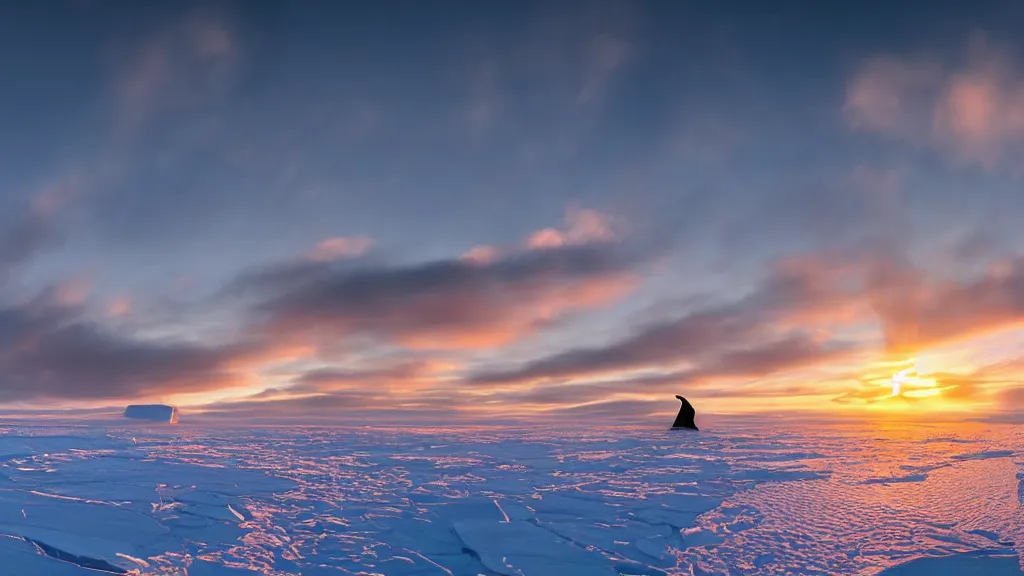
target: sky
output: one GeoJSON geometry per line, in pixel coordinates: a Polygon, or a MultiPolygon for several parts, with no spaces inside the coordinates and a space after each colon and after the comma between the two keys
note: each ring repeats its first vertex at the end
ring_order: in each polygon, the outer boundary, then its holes
{"type": "Polygon", "coordinates": [[[645,421],[674,412],[681,393],[702,413],[1024,413],[1024,406],[1024,77],[1020,2],[858,2],[434,2],[174,2],[0,2],[0,370],[0,409],[13,410],[86,409],[154,401],[213,418],[370,421],[645,421]]]}

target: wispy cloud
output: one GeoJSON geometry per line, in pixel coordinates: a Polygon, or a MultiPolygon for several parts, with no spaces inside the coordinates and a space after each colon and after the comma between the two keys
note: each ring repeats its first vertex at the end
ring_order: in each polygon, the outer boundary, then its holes
{"type": "Polygon", "coordinates": [[[852,128],[856,130],[881,132],[909,138],[920,136],[921,124],[929,119],[926,112],[922,117],[919,112],[920,104],[936,97],[936,92],[942,85],[944,71],[940,65],[925,58],[905,58],[890,56],[878,56],[864,61],[848,83],[842,112],[852,128]]]}
{"type": "Polygon", "coordinates": [[[992,168],[1010,158],[1024,143],[1024,81],[1008,52],[992,45],[983,35],[977,34],[971,38],[962,64],[946,63],[934,57],[879,56],[866,61],[849,81],[843,112],[852,129],[890,134],[918,144],[933,146],[949,153],[958,161],[992,168]]]}
{"type": "Polygon", "coordinates": [[[0,231],[0,284],[7,280],[16,268],[28,262],[44,250],[59,243],[62,237],[60,227],[56,224],[69,202],[73,200],[79,191],[78,183],[71,178],[60,182],[35,195],[20,213],[8,215],[9,219],[0,220],[5,225],[0,231]]]}
{"type": "Polygon", "coordinates": [[[631,44],[624,36],[607,33],[600,33],[592,38],[586,50],[586,71],[578,98],[580,103],[585,104],[599,97],[603,93],[614,74],[624,66],[632,54],[633,48],[631,44]]]}
{"type": "Polygon", "coordinates": [[[201,10],[189,13],[154,32],[145,39],[120,70],[115,88],[117,112],[116,133],[123,135],[133,134],[143,127],[151,118],[172,108],[193,103],[220,90],[240,55],[238,38],[223,15],[201,10]]]}

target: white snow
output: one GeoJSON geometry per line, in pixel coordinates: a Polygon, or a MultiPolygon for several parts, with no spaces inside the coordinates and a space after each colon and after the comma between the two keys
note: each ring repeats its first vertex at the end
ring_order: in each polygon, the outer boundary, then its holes
{"type": "Polygon", "coordinates": [[[985,566],[983,574],[1018,574],[1024,542],[1024,457],[1019,424],[918,429],[892,432],[845,426],[769,427],[725,422],[698,433],[683,435],[656,428],[490,430],[325,428],[250,429],[114,426],[9,426],[0,430],[0,573],[58,576],[100,574],[83,566],[110,566],[127,573],[208,576],[240,574],[336,576],[361,573],[394,576],[477,576],[752,574],[968,574],[968,567],[985,566]]]}
{"type": "Polygon", "coordinates": [[[1016,576],[1021,574],[1021,569],[1018,558],[1014,555],[1006,554],[986,554],[982,555],[966,553],[952,556],[923,558],[902,564],[882,572],[882,576],[1016,576]]]}
{"type": "Polygon", "coordinates": [[[454,526],[456,533],[465,546],[479,557],[484,566],[495,573],[507,576],[517,576],[521,574],[530,574],[540,576],[587,576],[616,575],[605,558],[598,553],[587,550],[537,525],[524,521],[515,521],[508,523],[495,523],[483,521],[455,521],[454,526]]]}

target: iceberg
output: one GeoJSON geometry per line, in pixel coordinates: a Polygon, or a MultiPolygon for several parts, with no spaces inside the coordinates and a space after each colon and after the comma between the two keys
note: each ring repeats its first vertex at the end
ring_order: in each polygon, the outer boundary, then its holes
{"type": "Polygon", "coordinates": [[[128,418],[140,419],[153,421],[166,422],[173,424],[178,423],[178,411],[176,407],[165,405],[153,404],[151,405],[130,405],[125,409],[124,416],[128,418]]]}

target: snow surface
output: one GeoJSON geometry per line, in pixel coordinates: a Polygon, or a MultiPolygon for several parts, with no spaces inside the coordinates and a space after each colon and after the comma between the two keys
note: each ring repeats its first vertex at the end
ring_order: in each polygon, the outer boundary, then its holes
{"type": "Polygon", "coordinates": [[[337,576],[348,574],[400,576],[543,576],[773,574],[1020,574],[1024,537],[1024,427],[1017,425],[752,425],[723,421],[701,432],[643,428],[561,429],[203,428],[187,425],[8,426],[0,431],[0,573],[27,575],[169,574],[199,576],[250,574],[337,576]]]}

